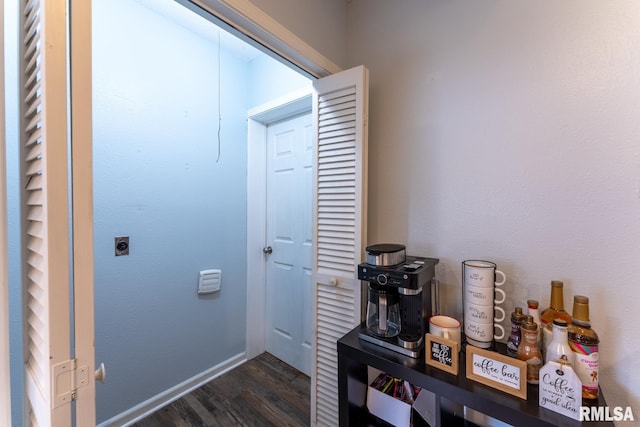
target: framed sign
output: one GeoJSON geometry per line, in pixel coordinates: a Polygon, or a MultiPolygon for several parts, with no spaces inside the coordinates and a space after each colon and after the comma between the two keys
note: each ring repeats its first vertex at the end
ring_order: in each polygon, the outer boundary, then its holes
{"type": "Polygon", "coordinates": [[[426,364],[437,368],[452,374],[457,375],[458,373],[458,343],[428,333],[426,334],[425,361],[426,364]]]}
{"type": "Polygon", "coordinates": [[[526,400],[527,391],[526,372],[526,362],[521,360],[516,359],[488,350],[475,347],[471,345],[467,345],[466,350],[466,374],[467,378],[471,379],[526,400]]]}

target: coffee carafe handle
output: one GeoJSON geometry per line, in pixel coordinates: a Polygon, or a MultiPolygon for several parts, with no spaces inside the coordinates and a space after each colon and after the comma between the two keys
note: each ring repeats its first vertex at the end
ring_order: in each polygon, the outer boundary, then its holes
{"type": "Polygon", "coordinates": [[[431,281],[431,287],[432,303],[432,307],[431,307],[433,315],[440,315],[440,285],[438,280],[434,276],[431,281]]]}

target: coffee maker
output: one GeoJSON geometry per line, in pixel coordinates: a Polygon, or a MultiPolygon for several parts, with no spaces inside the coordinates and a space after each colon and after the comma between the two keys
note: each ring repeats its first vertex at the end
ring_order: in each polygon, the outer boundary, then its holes
{"type": "Polygon", "coordinates": [[[432,284],[435,280],[435,266],[439,261],[438,259],[414,256],[407,256],[404,245],[387,243],[368,246],[366,250],[366,261],[358,265],[358,279],[367,282],[367,310],[365,326],[360,331],[359,338],[413,358],[418,358],[424,345],[424,337],[428,329],[428,321],[433,311],[433,304],[437,298],[437,288],[432,299],[432,284]]]}

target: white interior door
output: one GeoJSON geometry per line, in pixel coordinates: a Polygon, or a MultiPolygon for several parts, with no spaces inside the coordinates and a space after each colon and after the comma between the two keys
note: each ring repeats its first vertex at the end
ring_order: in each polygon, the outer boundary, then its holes
{"type": "Polygon", "coordinates": [[[280,359],[310,376],[311,356],[311,290],[312,204],[311,199],[312,177],[312,135],[311,114],[307,113],[268,125],[267,131],[267,245],[271,248],[266,259],[266,315],[267,323],[266,350],[280,359]]]}

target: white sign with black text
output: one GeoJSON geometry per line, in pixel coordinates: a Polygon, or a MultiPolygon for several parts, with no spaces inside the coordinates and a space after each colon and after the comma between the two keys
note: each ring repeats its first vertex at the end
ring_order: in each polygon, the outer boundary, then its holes
{"type": "Polygon", "coordinates": [[[527,392],[526,371],[526,362],[521,360],[515,359],[496,352],[468,345],[466,348],[466,377],[502,391],[516,396],[522,399],[526,399],[527,392]]]}
{"type": "Polygon", "coordinates": [[[549,362],[540,369],[539,378],[539,404],[540,406],[576,420],[580,420],[580,409],[582,398],[582,384],[580,380],[573,370],[569,365],[556,362],[549,362]]]}

